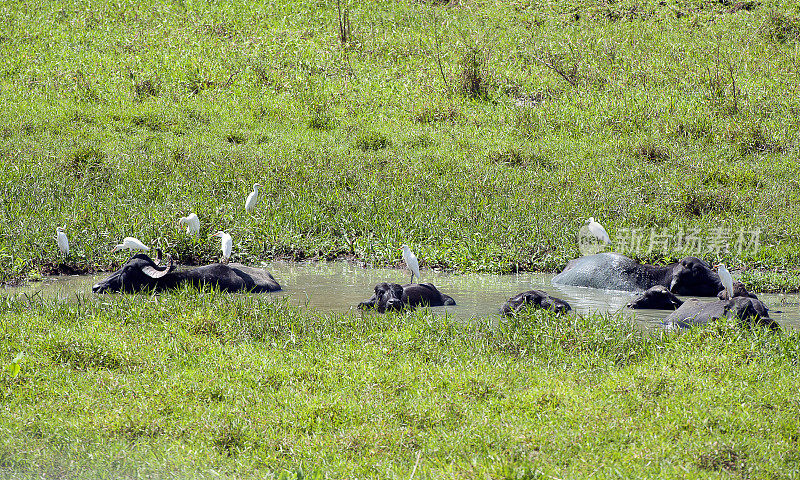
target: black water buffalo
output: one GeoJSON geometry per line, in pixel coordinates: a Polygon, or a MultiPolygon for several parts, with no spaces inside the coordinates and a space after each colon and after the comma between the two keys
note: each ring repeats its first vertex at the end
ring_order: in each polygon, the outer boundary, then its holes
{"type": "Polygon", "coordinates": [[[389,311],[398,311],[407,308],[412,309],[420,305],[431,306],[456,305],[454,298],[442,293],[431,283],[399,285],[399,284],[383,282],[375,286],[373,296],[369,299],[358,304],[358,309],[374,309],[382,313],[389,311]]]}
{"type": "Polygon", "coordinates": [[[528,305],[531,308],[541,308],[551,310],[557,313],[564,313],[571,310],[571,306],[565,301],[555,297],[552,297],[548,294],[539,290],[532,290],[520,293],[512,297],[501,307],[500,312],[507,316],[512,316],[528,305]]]}
{"type": "Polygon", "coordinates": [[[208,285],[227,292],[247,291],[252,292],[266,292],[282,290],[271,274],[262,269],[251,267],[236,263],[228,264],[215,264],[184,270],[176,270],[171,257],[168,257],[167,265],[161,266],[145,254],[139,253],[130,258],[121,268],[91,288],[94,293],[119,292],[136,292],[146,290],[160,291],[188,284],[197,287],[208,285]]]}
{"type": "Polygon", "coordinates": [[[563,271],[553,278],[553,284],[559,284],[590,287],[604,289],[631,291],[643,291],[660,284],[677,295],[715,296],[724,288],[717,273],[712,270],[709,264],[696,257],[686,257],[679,262],[663,266],[641,264],[625,256],[611,252],[607,252],[578,258],[569,262],[563,271]]]}
{"type": "MultiPolygon", "coordinates": [[[[757,296],[746,289],[743,283],[734,280],[733,285],[733,297],[746,297],[753,298],[757,299],[757,296]]],[[[727,290],[724,289],[718,293],[717,296],[720,300],[729,300],[727,290]]]]}
{"type": "Polygon", "coordinates": [[[736,319],[743,325],[764,325],[776,331],[780,328],[778,324],[770,318],[768,308],[759,300],[748,297],[739,296],[729,300],[718,300],[706,302],[695,299],[688,300],[679,308],[668,316],[664,323],[667,327],[676,328],[689,328],[696,325],[702,325],[713,319],[721,318],[736,319]]]}
{"type": "Polygon", "coordinates": [[[680,307],[684,302],[671,292],[664,286],[657,285],[647,290],[634,300],[626,305],[630,309],[651,309],[674,310],[680,307]]]}

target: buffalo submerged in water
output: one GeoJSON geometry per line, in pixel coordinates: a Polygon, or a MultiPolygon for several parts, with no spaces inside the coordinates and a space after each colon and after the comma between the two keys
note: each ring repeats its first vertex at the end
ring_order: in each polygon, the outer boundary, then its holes
{"type": "Polygon", "coordinates": [[[189,284],[196,287],[211,286],[227,292],[268,292],[281,290],[280,286],[269,272],[264,269],[246,266],[238,263],[226,264],[213,264],[185,270],[176,270],[171,257],[167,255],[167,264],[162,266],[152,260],[148,255],[140,253],[130,258],[122,267],[105,279],[92,287],[93,293],[128,292],[135,292],[151,290],[161,291],[189,284]]]}

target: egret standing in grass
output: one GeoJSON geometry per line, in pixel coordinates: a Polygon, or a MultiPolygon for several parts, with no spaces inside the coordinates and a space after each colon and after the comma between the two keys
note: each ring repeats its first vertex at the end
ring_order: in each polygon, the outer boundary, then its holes
{"type": "Polygon", "coordinates": [[[258,202],[258,188],[263,186],[257,183],[253,185],[253,190],[247,197],[245,204],[245,209],[247,213],[252,213],[254,210],[258,202]]]}
{"type": "Polygon", "coordinates": [[[605,228],[592,217],[590,217],[586,222],[586,226],[591,234],[600,241],[607,244],[610,244],[610,238],[605,228]]]}
{"type": "Polygon", "coordinates": [[[230,235],[223,231],[219,231],[211,236],[221,238],[221,246],[222,254],[224,258],[224,263],[227,263],[229,261],[232,251],[232,239],[230,235]]]}
{"type": "Polygon", "coordinates": [[[403,254],[402,255],[405,262],[407,266],[411,273],[411,279],[410,283],[413,283],[414,277],[415,275],[419,284],[420,275],[418,259],[406,244],[402,245],[403,254]]]}
{"type": "Polygon", "coordinates": [[[112,251],[112,253],[117,251],[126,249],[135,250],[139,250],[148,251],[150,248],[137,239],[133,237],[125,237],[122,243],[116,245],[112,251]]]}
{"type": "Polygon", "coordinates": [[[66,258],[69,252],[69,244],[68,239],[65,233],[64,234],[65,227],[60,227],[60,226],[56,228],[57,239],[57,243],[59,250],[64,256],[66,258]]]}
{"type": "Polygon", "coordinates": [[[724,264],[721,263],[717,265],[717,270],[722,283],[727,293],[729,299],[733,299],[733,279],[731,275],[724,264]]]}
{"type": "Polygon", "coordinates": [[[179,224],[185,224],[187,228],[186,229],[186,234],[191,235],[197,235],[200,229],[200,224],[198,216],[194,213],[190,213],[187,217],[181,217],[179,220],[179,224]]]}

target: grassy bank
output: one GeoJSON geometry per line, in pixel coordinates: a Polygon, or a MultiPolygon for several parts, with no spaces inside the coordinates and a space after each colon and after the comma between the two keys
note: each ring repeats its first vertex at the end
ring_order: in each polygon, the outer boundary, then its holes
{"type": "Polygon", "coordinates": [[[627,253],[652,262],[693,254],[748,270],[747,282],[775,289],[797,289],[798,224],[798,5],[793,2],[479,2],[343,2],[347,20],[340,22],[336,2],[252,2],[239,6],[200,2],[99,1],[7,2],[0,6],[0,85],[4,114],[0,122],[2,220],[7,227],[0,237],[0,271],[6,280],[34,271],[52,271],[60,261],[53,238],[56,225],[66,225],[73,245],[68,263],[74,270],[107,268],[122,261],[109,248],[129,234],[178,254],[185,264],[215,260],[218,246],[210,241],[191,242],[175,226],[178,217],[195,210],[207,234],[223,228],[233,235],[235,257],[250,263],[263,259],[352,256],[377,264],[399,263],[399,244],[408,242],[428,266],[491,272],[559,268],[578,253],[574,234],[587,216],[598,218],[616,240],[628,229],[654,229],[677,238],[690,231],[706,240],[700,245],[674,243],[653,249],[631,247],[627,253]],[[760,247],[742,252],[708,247],[716,228],[761,230],[760,247]],[[256,181],[266,185],[256,215],[244,215],[243,200],[256,181]]]}
{"type": "Polygon", "coordinates": [[[5,367],[21,351],[25,352],[18,377],[0,373],[0,472],[4,478],[300,478],[301,471],[322,478],[439,478],[585,478],[589,476],[624,478],[797,478],[800,473],[798,441],[800,339],[796,333],[747,332],[716,324],[679,335],[646,335],[614,317],[555,317],[541,312],[523,316],[493,331],[482,325],[463,325],[422,311],[411,315],[318,315],[250,296],[232,297],[206,292],[185,291],[159,297],[121,296],[62,303],[34,298],[0,303],[0,360],[5,367]]]}

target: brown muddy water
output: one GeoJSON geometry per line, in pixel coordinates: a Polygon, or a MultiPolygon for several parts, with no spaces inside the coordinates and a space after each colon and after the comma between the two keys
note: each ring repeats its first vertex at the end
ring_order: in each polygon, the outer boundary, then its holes
{"type": "MultiPolygon", "coordinates": [[[[455,299],[458,305],[430,308],[433,313],[444,314],[466,321],[495,321],[499,316],[498,310],[509,297],[526,290],[537,289],[568,301],[576,313],[585,314],[594,313],[620,315],[646,328],[657,327],[671,312],[662,310],[630,310],[624,306],[637,295],[626,292],[551,284],[552,274],[526,273],[502,275],[484,274],[453,274],[423,270],[421,282],[430,282],[455,299]]],[[[404,269],[366,268],[348,262],[303,262],[299,263],[276,262],[263,265],[284,288],[281,292],[261,294],[278,299],[287,297],[291,304],[326,312],[354,312],[358,303],[369,298],[376,284],[384,281],[405,284],[411,278],[404,269]]],[[[41,295],[47,297],[57,297],[67,300],[83,295],[92,295],[91,286],[108,275],[101,274],[92,276],[61,276],[47,277],[40,281],[0,290],[0,295],[41,295]]],[[[789,329],[800,328],[800,295],[757,294],[770,309],[772,318],[789,329]]]]}

